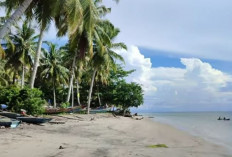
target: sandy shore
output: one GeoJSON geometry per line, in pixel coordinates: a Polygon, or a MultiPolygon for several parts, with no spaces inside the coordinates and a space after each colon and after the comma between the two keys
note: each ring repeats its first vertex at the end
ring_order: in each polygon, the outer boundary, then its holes
{"type": "Polygon", "coordinates": [[[167,125],[154,122],[148,119],[138,120],[122,117],[116,118],[109,114],[101,114],[99,115],[71,115],[63,117],[53,117],[58,121],[65,121],[65,124],[46,124],[42,126],[23,124],[16,129],[0,129],[0,157],[70,157],[132,157],[136,156],[141,157],[221,157],[231,157],[231,155],[222,147],[207,142],[199,138],[187,134],[167,125]],[[149,148],[148,145],[155,145],[157,144],[166,144],[169,148],[149,148]],[[61,145],[64,149],[58,149],[61,145]]]}

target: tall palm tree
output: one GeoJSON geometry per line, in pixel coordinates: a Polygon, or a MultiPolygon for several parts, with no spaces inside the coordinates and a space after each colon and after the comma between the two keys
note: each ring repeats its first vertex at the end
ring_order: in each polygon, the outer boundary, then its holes
{"type": "Polygon", "coordinates": [[[120,31],[116,28],[108,21],[101,21],[99,24],[104,31],[95,31],[99,33],[98,34],[97,37],[102,38],[100,39],[104,41],[106,39],[107,41],[109,40],[105,38],[105,35],[106,33],[108,36],[111,41],[109,42],[102,42],[100,42],[104,44],[100,45],[97,42],[95,45],[95,51],[93,57],[91,61],[92,69],[92,76],[91,81],[88,98],[87,109],[87,113],[89,114],[91,100],[93,87],[95,78],[98,71],[98,75],[101,76],[103,82],[107,77],[108,76],[111,69],[116,70],[117,66],[116,64],[116,60],[124,61],[123,57],[118,54],[113,50],[118,49],[127,49],[126,45],[123,43],[114,43],[113,40],[116,38],[120,31]],[[104,34],[101,33],[105,33],[105,34],[104,34]]]}
{"type": "Polygon", "coordinates": [[[50,82],[51,84],[52,82],[53,92],[53,97],[54,109],[56,106],[56,86],[67,81],[68,75],[68,69],[62,65],[64,64],[63,63],[64,51],[61,51],[63,50],[57,48],[57,46],[51,43],[47,42],[47,44],[49,47],[49,51],[44,50],[43,57],[41,60],[41,68],[42,70],[41,75],[45,80],[50,82]]]}
{"type": "Polygon", "coordinates": [[[3,6],[5,6],[9,9],[7,10],[10,11],[16,7],[18,7],[15,11],[11,16],[0,29],[0,44],[1,42],[1,41],[4,37],[10,30],[11,26],[21,17],[22,17],[24,13],[29,6],[33,0],[5,0],[5,2],[1,2],[2,7],[3,6]]]}
{"type": "Polygon", "coordinates": [[[44,33],[45,31],[49,26],[51,22],[57,11],[57,8],[62,4],[60,3],[64,1],[62,0],[38,0],[32,2],[26,13],[27,17],[28,18],[30,19],[35,18],[36,20],[40,25],[40,32],[39,37],[36,54],[34,60],[33,69],[31,74],[30,83],[30,87],[33,88],[34,88],[34,84],[36,76],[40,58],[41,50],[43,39],[44,33]]]}
{"type": "MultiPolygon", "coordinates": [[[[56,19],[56,24],[60,31],[57,33],[60,35],[64,34],[68,32],[69,33],[70,43],[72,48],[73,46],[73,49],[76,49],[73,59],[72,67],[70,73],[69,86],[68,93],[66,101],[69,102],[71,94],[71,91],[73,84],[75,69],[75,68],[77,64],[77,57],[79,57],[79,59],[84,57],[85,53],[88,52],[93,53],[93,40],[92,40],[95,35],[96,35],[95,30],[97,21],[99,21],[101,17],[105,14],[111,10],[103,6],[98,6],[101,1],[97,0],[81,0],[80,2],[82,10],[83,18],[81,19],[76,27],[77,29],[70,29],[69,25],[67,25],[69,20],[70,19],[60,16],[56,19]],[[74,31],[69,31],[71,30],[76,30],[74,31]]],[[[96,40],[98,39],[97,37],[96,40]]]]}
{"type": "Polygon", "coordinates": [[[88,52],[93,52],[92,41],[94,34],[95,25],[100,18],[110,11],[110,9],[100,5],[102,1],[100,0],[70,0],[68,4],[68,9],[60,9],[60,14],[57,15],[55,19],[57,28],[59,29],[58,34],[60,36],[61,36],[68,33],[70,41],[71,47],[76,50],[74,54],[72,66],[70,73],[69,86],[68,93],[66,101],[69,102],[71,94],[71,90],[73,85],[74,75],[77,59],[78,55],[79,56],[83,59],[85,53],[88,52]]]}
{"type": "Polygon", "coordinates": [[[31,26],[31,24],[26,21],[25,21],[22,26],[22,28],[17,28],[17,33],[14,35],[10,35],[9,38],[11,40],[8,40],[9,44],[9,49],[5,50],[8,51],[8,60],[6,64],[8,67],[13,68],[17,71],[21,71],[21,88],[25,87],[24,86],[25,74],[25,68],[30,69],[30,68],[32,64],[33,55],[35,54],[36,41],[35,40],[39,37],[35,35],[35,31],[34,30],[31,26]]]}
{"type": "MultiPolygon", "coordinates": [[[[80,102],[79,81],[80,83],[81,79],[82,75],[85,70],[86,65],[89,60],[89,58],[90,57],[86,56],[83,58],[82,59],[79,55],[76,59],[80,61],[76,62],[76,66],[74,66],[74,77],[76,85],[77,101],[78,105],[82,104],[80,102]]],[[[73,64],[74,56],[77,50],[76,49],[72,50],[70,46],[70,44],[67,44],[63,47],[60,48],[66,52],[64,58],[64,63],[65,67],[67,67],[70,71],[73,67],[73,64]]],[[[74,106],[74,100],[73,95],[74,97],[73,91],[72,93],[72,98],[71,105],[74,106]]],[[[72,90],[74,87],[74,82],[72,85],[72,90]]]]}

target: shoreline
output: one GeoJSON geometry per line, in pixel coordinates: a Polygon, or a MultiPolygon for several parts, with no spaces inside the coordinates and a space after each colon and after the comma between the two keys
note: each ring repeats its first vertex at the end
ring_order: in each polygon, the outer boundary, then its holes
{"type": "Polygon", "coordinates": [[[216,139],[211,139],[207,137],[203,137],[203,136],[196,133],[195,134],[185,129],[178,128],[177,126],[167,123],[153,120],[151,120],[156,122],[158,123],[167,125],[176,129],[180,131],[190,135],[191,136],[202,139],[203,140],[206,142],[220,146],[226,149],[227,151],[228,149],[228,152],[232,153],[232,149],[231,151],[232,146],[228,146],[228,145],[222,142],[216,142],[216,139]]]}
{"type": "Polygon", "coordinates": [[[172,126],[151,120],[152,119],[145,118],[141,120],[135,120],[131,118],[123,117],[114,117],[110,114],[98,114],[94,115],[67,115],[54,118],[57,120],[67,122],[64,124],[46,124],[43,126],[23,124],[19,128],[13,129],[0,129],[1,136],[0,137],[0,145],[1,157],[11,157],[15,155],[20,156],[27,157],[31,156],[36,157],[49,157],[84,156],[90,157],[99,156],[114,157],[121,156],[150,156],[165,157],[169,156],[176,157],[184,156],[186,157],[191,156],[206,157],[204,156],[219,157],[229,157],[230,155],[225,148],[207,141],[198,137],[193,136],[187,133],[177,129],[172,126]],[[168,148],[150,148],[149,145],[155,145],[158,144],[164,144],[168,146],[168,148]],[[59,149],[60,146],[65,149],[59,149]]]}
{"type": "MultiPolygon", "coordinates": [[[[227,149],[231,154],[232,152],[232,145],[228,141],[224,141],[218,137],[214,137],[213,135],[206,135],[204,134],[206,130],[205,130],[203,134],[203,132],[199,132],[199,129],[197,130],[193,129],[195,128],[190,128],[188,125],[184,124],[181,125],[181,123],[176,124],[176,123],[169,120],[166,120],[160,119],[160,117],[156,115],[152,117],[146,114],[142,116],[149,118],[152,121],[167,125],[168,125],[175,128],[176,129],[186,133],[192,136],[201,138],[207,142],[222,146],[223,147],[227,149]]],[[[200,113],[198,112],[192,112],[195,113],[200,113]]],[[[194,123],[191,125],[194,125],[196,127],[194,123]]],[[[198,128],[202,127],[200,126],[198,126],[198,128]]],[[[224,112],[227,113],[231,113],[229,112],[224,112]]],[[[211,113],[213,112],[209,112],[207,113],[211,113]]],[[[176,118],[174,121],[177,120],[176,118]]],[[[208,131],[210,131],[209,128],[208,131]]],[[[220,134],[219,131],[218,134],[220,134]]],[[[182,113],[184,112],[179,112],[182,113]]],[[[217,111],[216,113],[218,113],[217,111]]]]}

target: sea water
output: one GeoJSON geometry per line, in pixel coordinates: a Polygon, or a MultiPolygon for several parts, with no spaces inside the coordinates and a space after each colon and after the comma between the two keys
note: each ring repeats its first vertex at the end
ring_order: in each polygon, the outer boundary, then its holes
{"type": "Polygon", "coordinates": [[[154,117],[153,120],[171,125],[179,129],[189,133],[195,136],[198,136],[204,139],[214,143],[217,144],[222,145],[232,151],[232,116],[232,112],[177,112],[173,113],[147,113],[143,115],[148,116],[154,117]],[[218,120],[217,120],[220,115],[223,119],[225,117],[231,119],[230,121],[218,120]]]}

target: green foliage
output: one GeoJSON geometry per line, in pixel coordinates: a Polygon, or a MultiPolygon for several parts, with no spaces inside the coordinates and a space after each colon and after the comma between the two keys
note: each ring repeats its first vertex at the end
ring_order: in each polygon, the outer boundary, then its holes
{"type": "Polygon", "coordinates": [[[5,104],[9,106],[15,97],[17,97],[18,94],[19,96],[20,89],[18,87],[14,86],[9,86],[7,87],[1,87],[0,90],[0,104],[5,104]]]}
{"type": "Polygon", "coordinates": [[[42,98],[42,92],[38,89],[31,89],[27,88],[21,89],[17,87],[13,86],[9,86],[9,87],[0,88],[0,103],[3,103],[8,105],[10,110],[14,111],[15,112],[20,112],[20,109],[24,109],[26,110],[28,114],[36,115],[38,114],[42,114],[44,111],[43,104],[44,106],[45,102],[42,98]]]}
{"type": "Polygon", "coordinates": [[[124,80],[119,82],[118,83],[116,87],[115,97],[115,101],[116,105],[122,107],[124,111],[130,107],[137,107],[143,104],[143,94],[142,87],[138,84],[133,82],[131,83],[126,83],[124,80]]]}
{"type": "Polygon", "coordinates": [[[146,146],[149,148],[168,148],[168,146],[164,144],[158,144],[156,145],[152,145],[146,146]]]}
{"type": "Polygon", "coordinates": [[[60,107],[63,108],[67,108],[71,105],[70,104],[69,102],[64,102],[66,103],[61,103],[60,107]]]}

